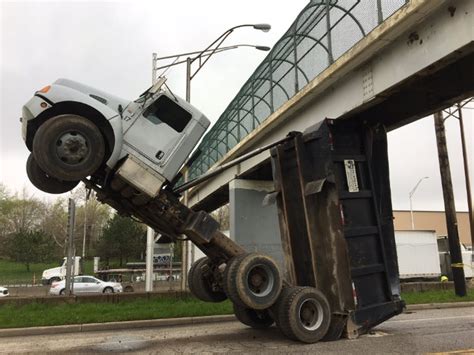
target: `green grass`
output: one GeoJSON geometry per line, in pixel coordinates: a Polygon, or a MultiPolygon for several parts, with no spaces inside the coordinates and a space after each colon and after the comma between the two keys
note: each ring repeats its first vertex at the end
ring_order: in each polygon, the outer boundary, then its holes
{"type": "Polygon", "coordinates": [[[18,307],[11,304],[0,306],[0,328],[9,328],[71,324],[94,323],[120,321],[184,317],[232,314],[232,304],[228,301],[217,303],[210,303],[202,302],[190,297],[178,299],[170,298],[159,298],[148,300],[141,300],[125,301],[117,303],[91,303],[61,304],[53,305],[34,303],[18,307]]]}
{"type": "MultiPolygon", "coordinates": [[[[47,269],[60,266],[60,261],[49,263],[36,263],[30,264],[30,271],[28,272],[25,265],[21,263],[0,259],[0,285],[17,284],[32,284],[34,276],[37,284],[41,282],[41,277],[44,270],[47,269]]],[[[88,274],[91,275],[93,271],[93,261],[87,259],[84,263],[84,274],[88,274]]]]}
{"type": "Polygon", "coordinates": [[[474,301],[474,289],[470,289],[465,297],[460,297],[455,295],[454,290],[444,290],[430,291],[418,292],[402,293],[402,299],[408,304],[415,304],[438,303],[455,302],[470,301],[474,301]]]}
{"type": "MultiPolygon", "coordinates": [[[[166,297],[149,299],[148,301],[143,299],[122,301],[118,303],[83,303],[67,304],[63,303],[51,304],[33,303],[21,306],[13,304],[6,304],[0,307],[0,328],[10,328],[72,324],[95,323],[118,321],[170,318],[232,314],[232,304],[228,301],[220,303],[210,303],[202,302],[191,297],[174,298],[166,297]]],[[[474,301],[474,292],[471,290],[467,297],[456,297],[453,290],[444,290],[440,291],[431,291],[415,293],[402,293],[402,298],[409,304],[467,301],[474,301]]]]}

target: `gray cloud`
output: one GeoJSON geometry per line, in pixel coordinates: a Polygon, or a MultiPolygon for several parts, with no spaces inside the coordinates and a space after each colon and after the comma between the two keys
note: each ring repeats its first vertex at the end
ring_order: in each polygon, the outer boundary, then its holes
{"type": "MultiPolygon", "coordinates": [[[[19,118],[22,106],[35,91],[61,77],[77,80],[125,98],[134,98],[151,83],[151,52],[165,55],[202,49],[226,29],[237,24],[267,22],[272,24],[272,31],[268,33],[246,29],[237,30],[228,40],[228,44],[245,43],[271,45],[283,34],[307,2],[306,0],[282,1],[259,0],[255,1],[244,0],[231,2],[203,0],[201,1],[73,1],[50,2],[42,1],[0,1],[1,11],[0,180],[15,192],[24,186],[39,196],[45,196],[29,184],[24,167],[28,153],[20,136],[19,118]]],[[[431,176],[418,187],[413,200],[415,209],[434,210],[443,209],[442,196],[432,118],[426,118],[389,134],[390,163],[394,209],[408,209],[408,193],[421,176],[431,176]]],[[[192,102],[214,122],[265,55],[265,53],[244,48],[220,54],[212,59],[192,82],[192,102]]],[[[463,210],[467,209],[458,125],[453,118],[447,121],[449,147],[457,207],[463,210]]],[[[179,67],[168,73],[168,83],[178,95],[184,96],[184,68],[179,67]]],[[[465,110],[468,137],[472,175],[473,110],[465,110]]]]}

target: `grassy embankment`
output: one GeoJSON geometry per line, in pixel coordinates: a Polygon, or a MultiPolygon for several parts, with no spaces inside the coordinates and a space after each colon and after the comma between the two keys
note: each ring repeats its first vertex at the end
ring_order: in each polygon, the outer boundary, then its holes
{"type": "MultiPolygon", "coordinates": [[[[0,286],[14,284],[33,284],[33,279],[37,284],[41,283],[42,272],[46,269],[60,266],[60,261],[49,263],[36,263],[30,264],[30,271],[27,271],[25,264],[6,260],[0,259],[0,286]]],[[[84,274],[92,274],[93,270],[93,261],[87,259],[84,263],[84,274]]]]}
{"type": "MultiPolygon", "coordinates": [[[[159,298],[148,300],[138,300],[124,301],[117,303],[95,303],[59,304],[54,305],[33,303],[19,307],[14,305],[7,305],[0,306],[0,328],[7,328],[60,325],[67,324],[97,323],[104,322],[151,319],[232,314],[232,304],[228,301],[217,303],[205,303],[190,297],[188,298],[159,298]]],[[[455,296],[453,290],[444,290],[442,291],[432,291],[417,293],[409,293],[403,294],[403,299],[409,304],[466,301],[474,301],[474,291],[470,292],[468,296],[462,298],[455,296]]]]}

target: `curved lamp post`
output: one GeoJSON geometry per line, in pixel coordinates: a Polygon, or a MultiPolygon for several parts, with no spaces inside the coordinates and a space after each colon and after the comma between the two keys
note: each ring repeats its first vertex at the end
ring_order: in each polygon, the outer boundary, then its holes
{"type": "Polygon", "coordinates": [[[427,176],[420,178],[419,180],[412,190],[409,193],[410,207],[411,225],[413,231],[415,229],[413,212],[412,203],[412,198],[416,190],[423,180],[430,178],[427,176]]]}
{"type": "Polygon", "coordinates": [[[252,47],[258,50],[267,51],[271,49],[266,46],[253,45],[247,44],[241,44],[225,47],[221,47],[222,44],[231,33],[238,28],[247,27],[251,27],[257,30],[260,30],[267,33],[272,27],[268,24],[242,24],[228,29],[217,38],[203,50],[199,51],[177,54],[158,58],[154,52],[153,57],[153,82],[155,82],[156,76],[156,71],[160,69],[168,68],[175,65],[186,63],[186,101],[190,103],[191,81],[204,65],[205,65],[213,54],[241,47],[252,47]],[[158,67],[155,66],[158,60],[169,59],[172,58],[176,58],[175,62],[170,64],[158,67]],[[192,64],[196,62],[197,60],[197,68],[193,73],[192,68],[192,64]],[[186,60],[179,61],[179,57],[188,56],[186,60]]]}
{"type": "MultiPolygon", "coordinates": [[[[158,58],[155,52],[153,55],[153,59],[152,80],[154,85],[156,78],[156,70],[168,68],[179,64],[186,63],[186,101],[190,102],[191,81],[200,70],[214,54],[241,47],[252,47],[258,50],[269,51],[270,47],[245,44],[241,44],[225,47],[221,47],[222,44],[233,31],[239,28],[246,27],[250,27],[267,33],[272,27],[268,24],[242,24],[228,29],[218,37],[209,45],[204,49],[200,51],[177,54],[158,58]],[[157,60],[170,59],[175,57],[175,61],[167,65],[156,67],[157,60]],[[197,69],[192,73],[192,64],[197,61],[197,69]],[[185,60],[179,62],[179,57],[188,56],[185,60]]],[[[182,268],[181,289],[185,291],[187,282],[188,244],[184,241],[182,252],[182,268]]],[[[186,206],[188,203],[188,195],[186,190],[183,197],[183,202],[186,206]]],[[[186,170],[184,176],[184,181],[188,181],[188,175],[186,170]]]]}

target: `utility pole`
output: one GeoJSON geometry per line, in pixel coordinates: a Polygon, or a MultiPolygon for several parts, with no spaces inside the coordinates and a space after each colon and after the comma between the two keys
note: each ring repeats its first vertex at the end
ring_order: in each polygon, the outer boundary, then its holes
{"type": "Polygon", "coordinates": [[[434,121],[435,127],[439,161],[443,192],[447,228],[452,270],[455,290],[456,295],[461,296],[466,296],[466,285],[459,239],[457,220],[454,199],[454,198],[447,146],[444,122],[442,111],[434,113],[434,121]]]}
{"type": "Polygon", "coordinates": [[[67,296],[72,294],[72,283],[71,285],[72,277],[72,268],[74,248],[74,235],[75,213],[75,205],[74,200],[70,198],[68,205],[68,229],[67,227],[68,234],[67,253],[66,274],[65,287],[67,296]]]}
{"type": "Polygon", "coordinates": [[[469,216],[469,221],[471,237],[471,244],[473,248],[473,254],[474,252],[474,213],[472,203],[472,198],[470,182],[470,178],[468,160],[468,155],[466,146],[464,126],[462,111],[462,107],[461,103],[457,103],[458,117],[460,127],[460,131],[462,147],[464,168],[466,188],[468,206],[469,216]]]}

